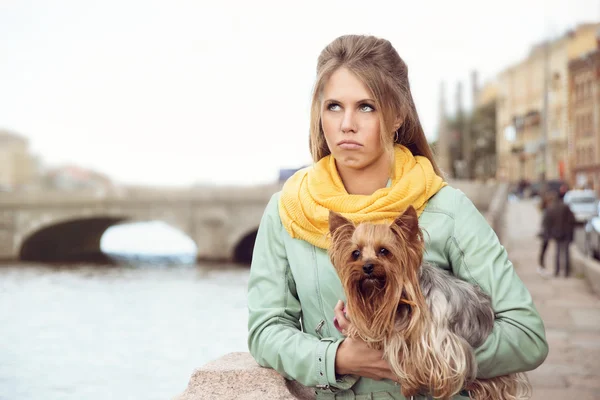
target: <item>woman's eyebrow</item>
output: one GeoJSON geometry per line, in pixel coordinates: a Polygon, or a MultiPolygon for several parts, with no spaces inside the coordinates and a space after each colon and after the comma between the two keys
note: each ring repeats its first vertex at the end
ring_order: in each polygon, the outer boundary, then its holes
{"type": "MultiPolygon", "coordinates": [[[[356,101],[356,104],[358,104],[366,102],[370,102],[374,103],[375,102],[374,100],[369,98],[364,98],[366,99],[363,99],[356,101]]],[[[335,99],[326,99],[328,100],[324,100],[324,102],[330,102],[343,103],[335,99]]]]}

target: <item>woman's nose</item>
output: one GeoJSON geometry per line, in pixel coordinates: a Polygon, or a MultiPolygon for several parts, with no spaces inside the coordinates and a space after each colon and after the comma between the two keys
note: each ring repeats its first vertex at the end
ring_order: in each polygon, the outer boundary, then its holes
{"type": "Polygon", "coordinates": [[[356,132],[356,128],[355,117],[354,112],[351,110],[346,110],[343,117],[341,125],[341,130],[343,133],[356,132]]]}

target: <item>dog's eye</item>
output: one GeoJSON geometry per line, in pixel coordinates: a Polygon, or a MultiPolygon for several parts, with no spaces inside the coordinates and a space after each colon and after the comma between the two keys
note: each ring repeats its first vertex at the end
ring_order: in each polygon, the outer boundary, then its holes
{"type": "Polygon", "coordinates": [[[360,257],[360,253],[361,254],[359,250],[356,250],[352,252],[352,257],[355,261],[356,260],[360,257]]]}
{"type": "Polygon", "coordinates": [[[379,250],[379,254],[383,256],[385,256],[390,253],[389,252],[386,248],[382,248],[379,250]]]}

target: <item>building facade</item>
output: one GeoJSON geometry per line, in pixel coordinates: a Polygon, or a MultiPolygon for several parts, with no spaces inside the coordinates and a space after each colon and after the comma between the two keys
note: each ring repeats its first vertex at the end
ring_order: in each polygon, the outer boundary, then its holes
{"type": "Polygon", "coordinates": [[[600,192],[600,30],[597,37],[597,49],[569,62],[569,117],[570,123],[569,158],[572,169],[570,179],[573,185],[579,187],[592,188],[600,192]]]}
{"type": "Polygon", "coordinates": [[[4,130],[0,130],[0,191],[11,191],[27,189],[36,183],[39,173],[37,159],[29,152],[29,143],[27,139],[12,132],[4,130]]]}
{"type": "Polygon", "coordinates": [[[551,180],[556,179],[569,180],[571,166],[569,154],[570,139],[569,108],[569,61],[594,49],[596,45],[595,37],[600,23],[581,25],[557,39],[534,46],[526,59],[500,73],[498,79],[497,119],[496,124],[497,178],[513,182],[524,180],[534,182],[543,179],[551,180]]]}

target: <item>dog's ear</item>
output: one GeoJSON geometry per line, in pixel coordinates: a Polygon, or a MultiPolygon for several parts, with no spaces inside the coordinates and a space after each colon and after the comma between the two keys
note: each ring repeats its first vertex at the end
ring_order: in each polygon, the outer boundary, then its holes
{"type": "Polygon", "coordinates": [[[394,226],[402,232],[403,236],[409,240],[413,239],[419,235],[419,231],[418,216],[415,209],[412,205],[409,205],[405,212],[398,217],[392,224],[394,226]]]}
{"type": "Polygon", "coordinates": [[[329,230],[331,234],[332,236],[339,227],[346,226],[354,228],[354,227],[353,223],[344,217],[340,214],[330,210],[329,213],[329,230]]]}

